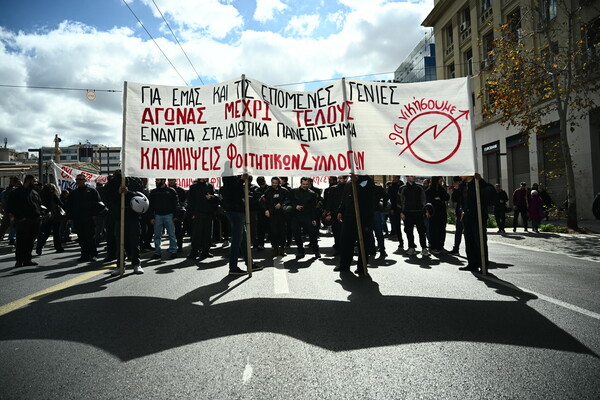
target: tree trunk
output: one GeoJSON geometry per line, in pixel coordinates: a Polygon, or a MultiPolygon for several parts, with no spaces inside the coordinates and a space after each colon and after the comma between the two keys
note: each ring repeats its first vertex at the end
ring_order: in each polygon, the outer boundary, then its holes
{"type": "Polygon", "coordinates": [[[578,230],[578,220],[576,202],[576,190],[572,159],[570,151],[570,147],[568,141],[566,111],[560,108],[558,109],[560,124],[560,139],[563,158],[565,165],[565,171],[567,183],[567,227],[574,230],[578,230]]]}

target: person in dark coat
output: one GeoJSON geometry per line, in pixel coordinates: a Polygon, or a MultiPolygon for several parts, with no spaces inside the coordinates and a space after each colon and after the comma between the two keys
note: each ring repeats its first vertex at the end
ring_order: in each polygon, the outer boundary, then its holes
{"type": "Polygon", "coordinates": [[[175,231],[174,216],[179,206],[179,201],[177,193],[172,187],[167,186],[165,179],[155,179],[156,188],[151,191],[149,199],[150,205],[151,222],[154,226],[154,241],[155,247],[152,259],[161,259],[161,241],[163,229],[165,229],[169,238],[169,246],[168,251],[171,259],[175,258],[178,249],[176,235],[175,231]]]}
{"type": "Polygon", "coordinates": [[[494,214],[495,218],[498,228],[498,233],[505,233],[506,218],[507,204],[509,199],[507,193],[501,188],[500,184],[495,184],[496,195],[494,201],[494,214]]]}
{"type": "MultiPolygon", "coordinates": [[[[354,248],[358,239],[358,230],[357,217],[355,209],[352,181],[349,180],[345,185],[339,209],[337,215],[338,220],[343,221],[341,239],[341,248],[339,265],[333,271],[349,271],[352,261],[354,253],[354,248]]],[[[358,176],[354,175],[358,198],[357,202],[359,209],[362,235],[365,241],[372,233],[373,220],[374,210],[374,182],[369,176],[365,175],[358,176]]],[[[360,275],[364,273],[364,267],[362,255],[359,244],[358,265],[355,272],[360,275]]],[[[364,258],[368,261],[368,251],[364,258]]]]}
{"type": "Polygon", "coordinates": [[[35,266],[39,264],[32,260],[32,253],[35,240],[39,232],[41,217],[41,200],[40,196],[34,187],[36,181],[35,177],[31,175],[27,175],[24,180],[22,186],[19,186],[9,193],[6,205],[6,210],[14,222],[17,237],[15,254],[16,258],[15,267],[30,266],[35,266]]]}
{"type": "Polygon", "coordinates": [[[284,212],[284,207],[288,205],[289,201],[289,191],[280,185],[280,179],[274,176],[271,180],[271,186],[265,190],[261,200],[261,204],[263,208],[264,214],[269,223],[270,237],[272,248],[272,256],[286,256],[285,247],[286,242],[287,222],[284,212]]]}
{"type": "Polygon", "coordinates": [[[196,183],[192,184],[187,194],[187,211],[192,221],[192,236],[191,251],[187,258],[192,260],[200,256],[200,261],[213,256],[210,252],[212,241],[213,221],[215,217],[219,202],[219,198],[215,195],[214,186],[207,181],[209,180],[204,178],[196,180],[196,183]]]}
{"type": "Polygon", "coordinates": [[[463,226],[462,222],[460,218],[460,204],[462,195],[458,189],[462,181],[461,176],[453,176],[453,190],[451,196],[451,200],[455,205],[455,228],[454,243],[453,247],[449,253],[453,255],[458,255],[461,242],[462,242],[463,230],[463,226]]]}
{"type": "Polygon", "coordinates": [[[183,240],[185,231],[184,227],[184,223],[186,215],[186,206],[187,194],[185,190],[181,186],[177,185],[177,179],[172,178],[168,180],[168,186],[172,188],[176,191],[178,198],[178,204],[175,214],[174,212],[173,220],[175,228],[175,233],[177,244],[177,252],[181,252],[183,248],[183,240]]]}
{"type": "Polygon", "coordinates": [[[461,193],[460,208],[460,213],[458,217],[462,218],[468,265],[458,269],[469,271],[477,271],[481,270],[481,248],[480,231],[483,235],[483,246],[486,266],[490,265],[487,244],[487,225],[488,213],[486,205],[490,203],[490,200],[494,195],[495,190],[493,186],[484,181],[478,173],[474,176],[463,176],[461,184],[458,189],[461,193]],[[477,207],[477,200],[475,183],[475,179],[479,180],[480,190],[480,200],[482,215],[482,226],[479,225],[477,207]]]}
{"type": "Polygon", "coordinates": [[[443,178],[439,176],[432,176],[429,188],[425,191],[427,203],[431,204],[433,212],[431,214],[429,218],[430,240],[430,248],[432,253],[439,253],[443,251],[445,242],[447,218],[447,209],[446,204],[450,197],[443,185],[443,178]]]}
{"type": "Polygon", "coordinates": [[[527,232],[528,230],[528,216],[527,214],[528,204],[531,197],[530,192],[525,182],[521,182],[520,187],[513,192],[513,198],[512,198],[514,214],[513,219],[513,232],[517,232],[516,231],[518,224],[518,218],[520,214],[523,221],[524,231],[527,232]]]}
{"type": "Polygon", "coordinates": [[[42,205],[47,209],[49,214],[45,221],[42,222],[36,245],[36,254],[41,255],[44,246],[51,233],[53,236],[53,245],[56,252],[60,253],[64,252],[61,241],[60,230],[61,221],[65,218],[66,214],[64,210],[64,205],[57,193],[57,189],[55,185],[51,183],[47,183],[43,188],[40,194],[42,205]]]}
{"type": "Polygon", "coordinates": [[[290,191],[290,202],[294,211],[293,222],[293,227],[295,242],[297,246],[297,257],[300,258],[304,257],[305,253],[302,236],[302,232],[309,235],[310,246],[316,258],[320,257],[318,242],[318,234],[317,221],[319,217],[319,212],[317,208],[318,195],[310,189],[310,182],[309,178],[305,177],[301,179],[301,186],[290,191]]]}
{"type": "MultiPolygon", "coordinates": [[[[245,174],[241,176],[222,177],[223,186],[220,188],[219,192],[222,197],[222,204],[230,224],[229,275],[242,275],[248,272],[242,269],[237,266],[239,256],[241,252],[247,266],[248,264],[246,240],[245,205],[245,200],[244,185],[247,180],[249,175],[245,174]]],[[[261,270],[263,267],[252,264],[252,271],[261,270]]]]}
{"type": "Polygon", "coordinates": [[[80,174],[76,176],[77,188],[71,192],[68,198],[67,211],[68,220],[71,220],[78,237],[78,242],[81,249],[81,255],[77,261],[82,262],[96,261],[98,255],[95,238],[95,217],[99,211],[100,205],[104,207],[97,190],[86,185],[86,178],[84,174],[80,174]]]}
{"type": "Polygon", "coordinates": [[[404,245],[401,229],[401,221],[400,210],[398,206],[398,196],[399,192],[405,183],[400,179],[400,176],[396,175],[392,177],[392,182],[387,189],[387,197],[390,203],[390,212],[391,235],[397,235],[398,243],[398,250],[403,251],[404,245]]]}
{"type": "Polygon", "coordinates": [[[427,247],[426,236],[426,230],[424,222],[424,209],[426,202],[426,197],[422,186],[415,183],[415,176],[407,176],[407,182],[399,192],[398,197],[397,207],[405,227],[405,233],[407,237],[408,245],[407,255],[413,255],[417,254],[416,250],[416,246],[414,238],[414,228],[416,226],[419,237],[419,241],[422,249],[422,255],[429,256],[429,251],[427,247]]]}

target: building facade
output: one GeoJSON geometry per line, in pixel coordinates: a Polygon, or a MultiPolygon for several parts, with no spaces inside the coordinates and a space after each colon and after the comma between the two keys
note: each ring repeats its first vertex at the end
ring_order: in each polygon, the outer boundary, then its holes
{"type": "MultiPolygon", "coordinates": [[[[59,163],[67,163],[84,162],[97,164],[101,175],[107,175],[112,173],[121,168],[121,147],[110,147],[98,144],[85,145],[80,144],[64,147],[59,147],[60,152],[59,157],[59,163]]],[[[55,159],[55,147],[42,147],[42,159],[43,163],[47,163],[55,159]]]]}
{"type": "Polygon", "coordinates": [[[405,83],[431,81],[437,79],[436,66],[435,37],[432,30],[425,35],[425,36],[400,65],[395,72],[393,81],[405,83]]]}
{"type": "MultiPolygon", "coordinates": [[[[573,5],[582,7],[580,14],[583,18],[574,29],[581,34],[580,39],[588,42],[589,51],[596,52],[598,37],[600,0],[435,0],[433,9],[421,25],[434,28],[438,80],[467,76],[471,77],[474,104],[475,138],[477,149],[478,169],[489,183],[500,183],[509,194],[523,181],[530,185],[534,183],[545,185],[556,205],[560,206],[566,198],[567,188],[565,176],[547,172],[561,167],[560,141],[557,114],[545,121],[547,128],[544,133],[536,136],[529,136],[521,133],[518,128],[507,128],[498,123],[498,119],[483,113],[486,97],[477,95],[485,85],[488,70],[493,61],[493,50],[496,28],[503,24],[513,24],[519,39],[523,32],[535,32],[540,21],[529,17],[535,7],[541,7],[549,23],[559,23],[563,17],[560,2],[565,1],[573,5]]],[[[592,218],[591,203],[596,193],[600,190],[600,108],[591,109],[569,136],[569,141],[575,172],[578,212],[579,218],[592,218]]],[[[539,45],[534,38],[527,45],[534,46],[539,45]]]]}

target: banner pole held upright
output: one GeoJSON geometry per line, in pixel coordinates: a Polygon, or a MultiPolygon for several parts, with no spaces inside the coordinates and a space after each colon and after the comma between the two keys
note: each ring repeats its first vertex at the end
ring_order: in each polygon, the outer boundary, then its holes
{"type": "MultiPolygon", "coordinates": [[[[246,234],[247,270],[250,278],[252,276],[252,268],[253,262],[252,255],[251,232],[250,210],[249,205],[249,177],[247,173],[247,166],[244,165],[246,179],[244,179],[244,193],[245,199],[244,203],[245,209],[245,222],[246,234]]],[[[246,100],[246,88],[247,90],[245,74],[243,74],[241,78],[242,92],[242,100],[246,100]]],[[[246,126],[245,108],[246,106],[244,101],[242,101],[242,120],[244,123],[245,130],[246,126]]],[[[247,140],[246,142],[247,135],[243,135],[243,150],[244,156],[247,152],[247,140]]]]}

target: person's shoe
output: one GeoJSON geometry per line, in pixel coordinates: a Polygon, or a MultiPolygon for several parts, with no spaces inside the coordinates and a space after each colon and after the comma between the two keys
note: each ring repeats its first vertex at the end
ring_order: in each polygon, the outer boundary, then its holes
{"type": "Polygon", "coordinates": [[[91,256],[89,260],[92,262],[93,262],[97,261],[97,257],[95,256],[91,256]]]}
{"type": "Polygon", "coordinates": [[[348,271],[351,269],[347,268],[344,268],[340,266],[336,266],[333,270],[333,271],[338,272],[348,271]]]}
{"type": "Polygon", "coordinates": [[[39,264],[37,262],[30,260],[25,262],[21,265],[26,266],[38,266],[39,264]]]}
{"type": "Polygon", "coordinates": [[[42,249],[40,248],[36,248],[36,253],[37,255],[41,255],[42,253],[42,249]]]}
{"type": "Polygon", "coordinates": [[[140,264],[134,266],[134,274],[143,274],[144,272],[140,264]]]}
{"type": "Polygon", "coordinates": [[[273,248],[271,254],[272,257],[275,257],[279,255],[279,248],[273,248]]]}
{"type": "Polygon", "coordinates": [[[279,248],[279,255],[283,257],[286,256],[287,256],[287,254],[285,250],[285,248],[281,247],[283,248],[279,248]]]}
{"type": "Polygon", "coordinates": [[[183,252],[183,250],[182,246],[178,246],[177,251],[177,253],[179,253],[183,252]]]}
{"type": "Polygon", "coordinates": [[[159,254],[154,253],[151,257],[152,261],[153,260],[161,259],[161,255],[159,254]]]}
{"type": "Polygon", "coordinates": [[[252,269],[253,273],[255,271],[260,271],[264,269],[264,267],[256,264],[252,264],[252,269]]]}
{"type": "Polygon", "coordinates": [[[300,258],[298,259],[305,257],[305,251],[301,250],[303,251],[298,251],[297,254],[297,258],[300,258]]]}
{"type": "Polygon", "coordinates": [[[388,255],[386,251],[385,250],[381,250],[383,251],[380,251],[380,257],[387,257],[388,255]]]}
{"type": "Polygon", "coordinates": [[[119,276],[120,274],[120,270],[117,266],[117,268],[113,269],[111,273],[110,272],[110,276],[115,277],[115,276],[119,276]]]}
{"type": "Polygon", "coordinates": [[[365,273],[364,274],[364,269],[362,268],[357,268],[354,272],[355,274],[360,275],[364,275],[365,273]]]}
{"type": "Polygon", "coordinates": [[[459,254],[459,250],[454,248],[452,250],[448,252],[448,254],[453,255],[457,255],[459,254]]]}
{"type": "Polygon", "coordinates": [[[427,248],[423,248],[421,254],[424,256],[429,256],[431,254],[427,248]]]}
{"type": "Polygon", "coordinates": [[[8,244],[10,245],[8,246],[15,246],[16,243],[14,239],[10,239],[8,244]]]}
{"type": "Polygon", "coordinates": [[[440,250],[436,249],[431,249],[430,252],[432,254],[439,254],[440,252],[440,250]]]}
{"type": "Polygon", "coordinates": [[[198,257],[198,253],[194,251],[193,251],[185,258],[190,259],[196,259],[198,257]]]}
{"type": "Polygon", "coordinates": [[[23,265],[23,263],[21,262],[16,262],[14,266],[15,267],[22,267],[23,265]]]}
{"type": "Polygon", "coordinates": [[[416,252],[415,248],[409,248],[406,253],[409,255],[415,255],[416,253],[416,252]]]}
{"type": "Polygon", "coordinates": [[[266,248],[262,245],[259,245],[256,247],[257,251],[261,251],[265,249],[266,248]]]}
{"type": "Polygon", "coordinates": [[[461,271],[471,271],[475,272],[479,270],[478,269],[477,267],[473,267],[469,265],[465,265],[467,266],[461,267],[458,269],[461,271]]]}
{"type": "Polygon", "coordinates": [[[80,257],[76,260],[81,263],[85,262],[89,262],[91,259],[88,257],[80,257]]]}
{"type": "Polygon", "coordinates": [[[169,257],[170,259],[174,259],[177,258],[177,254],[175,253],[169,253],[169,257]]]}
{"type": "Polygon", "coordinates": [[[239,268],[240,267],[236,267],[229,270],[229,275],[246,275],[247,273],[247,272],[239,268]]]}
{"type": "Polygon", "coordinates": [[[515,228],[513,228],[513,232],[516,232],[518,230],[515,228]]]}
{"type": "Polygon", "coordinates": [[[528,229],[526,228],[525,227],[524,232],[528,232],[528,229]]]}
{"type": "Polygon", "coordinates": [[[229,240],[225,239],[223,242],[223,247],[225,247],[229,245],[229,240]]]}
{"type": "Polygon", "coordinates": [[[63,253],[65,250],[62,248],[58,248],[60,249],[56,249],[55,252],[56,253],[63,253]]]}

